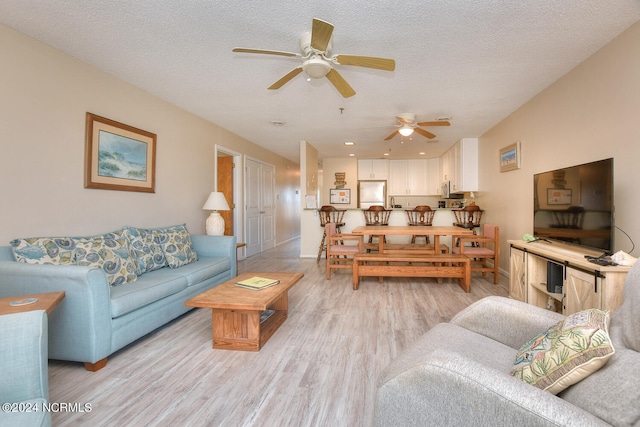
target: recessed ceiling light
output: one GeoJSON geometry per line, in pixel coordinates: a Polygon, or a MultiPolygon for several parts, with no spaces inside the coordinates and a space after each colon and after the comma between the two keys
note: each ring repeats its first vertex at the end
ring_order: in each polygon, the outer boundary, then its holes
{"type": "Polygon", "coordinates": [[[352,153],[349,154],[350,157],[354,157],[356,155],[352,153]]]}
{"type": "Polygon", "coordinates": [[[348,141],[344,142],[344,145],[349,146],[354,146],[355,144],[355,142],[351,141],[348,141]]]}
{"type": "Polygon", "coordinates": [[[423,152],[420,152],[419,155],[424,155],[427,153],[423,152]]]}
{"type": "Polygon", "coordinates": [[[276,120],[272,120],[271,119],[270,124],[277,127],[283,126],[285,123],[284,121],[276,120]]]}
{"type": "Polygon", "coordinates": [[[382,155],[386,156],[389,156],[389,153],[385,153],[382,155]]]}

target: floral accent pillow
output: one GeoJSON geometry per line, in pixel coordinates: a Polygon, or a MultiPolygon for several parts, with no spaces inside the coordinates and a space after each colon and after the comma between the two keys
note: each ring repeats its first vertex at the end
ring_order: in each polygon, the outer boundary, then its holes
{"type": "Polygon", "coordinates": [[[609,319],[609,310],[590,309],[570,315],[547,330],[526,343],[519,349],[511,375],[535,386],[555,394],[580,381],[602,367],[615,352],[608,333],[609,319]]]}
{"type": "Polygon", "coordinates": [[[117,286],[137,280],[136,270],[136,266],[131,256],[128,240],[121,231],[110,233],[100,236],[76,239],[76,260],[78,265],[85,266],[99,267],[105,272],[109,286],[117,286]]]}
{"type": "Polygon", "coordinates": [[[31,264],[44,264],[67,265],[75,264],[75,240],[66,237],[54,238],[40,237],[38,238],[32,238],[16,239],[10,242],[15,260],[21,262],[31,264]]]}
{"type": "Polygon", "coordinates": [[[160,245],[166,258],[168,264],[170,268],[177,268],[187,264],[198,261],[197,254],[193,248],[191,239],[185,224],[160,229],[154,229],[154,241],[160,245]]]}
{"type": "Polygon", "coordinates": [[[132,254],[136,263],[136,274],[140,275],[144,273],[162,268],[168,265],[162,248],[158,243],[154,242],[154,234],[152,229],[147,229],[132,227],[124,227],[127,233],[127,237],[129,241],[132,254]]]}

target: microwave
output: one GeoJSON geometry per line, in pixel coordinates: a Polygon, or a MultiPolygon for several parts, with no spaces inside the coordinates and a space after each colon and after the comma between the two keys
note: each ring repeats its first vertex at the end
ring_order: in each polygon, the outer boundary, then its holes
{"type": "Polygon", "coordinates": [[[444,181],[441,185],[441,197],[446,199],[450,197],[450,181],[444,181]]]}

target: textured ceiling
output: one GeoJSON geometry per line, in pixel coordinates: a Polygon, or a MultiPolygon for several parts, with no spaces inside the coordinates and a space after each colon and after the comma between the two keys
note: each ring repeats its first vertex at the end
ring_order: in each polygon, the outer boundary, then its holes
{"type": "Polygon", "coordinates": [[[279,1],[77,0],[3,0],[0,4],[0,22],[33,37],[292,160],[299,162],[299,141],[306,140],[319,150],[319,157],[342,157],[353,153],[358,157],[379,157],[388,152],[392,158],[439,155],[461,137],[479,136],[640,19],[639,0],[604,1],[600,0],[547,0],[516,2],[512,0],[406,0],[402,2],[361,0],[279,1]],[[345,100],[326,79],[307,81],[301,74],[275,92],[266,88],[301,63],[298,58],[232,53],[233,47],[244,47],[299,52],[298,37],[310,29],[314,16],[334,24],[333,53],[395,58],[397,67],[393,72],[341,65],[334,66],[357,92],[345,100]],[[431,142],[417,134],[401,143],[401,136],[383,141],[394,128],[396,114],[414,112],[420,122],[451,116],[451,127],[426,128],[438,136],[431,142]],[[280,128],[269,124],[274,120],[285,122],[280,128]],[[343,145],[347,140],[357,143],[353,148],[343,145]]]}

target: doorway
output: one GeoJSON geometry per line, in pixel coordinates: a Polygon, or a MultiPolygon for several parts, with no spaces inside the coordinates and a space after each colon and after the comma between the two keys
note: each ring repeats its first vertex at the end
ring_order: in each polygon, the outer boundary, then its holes
{"type": "Polygon", "coordinates": [[[215,186],[216,191],[221,191],[224,195],[231,210],[219,212],[225,222],[225,228],[224,235],[233,235],[238,237],[238,242],[242,241],[239,236],[243,235],[242,221],[240,216],[241,212],[236,208],[238,200],[242,200],[241,184],[242,180],[240,163],[241,161],[241,154],[232,150],[216,145],[215,150],[216,179],[215,186]]]}
{"type": "Polygon", "coordinates": [[[245,162],[245,208],[246,256],[248,257],[275,247],[275,167],[246,157],[245,162]]]}

